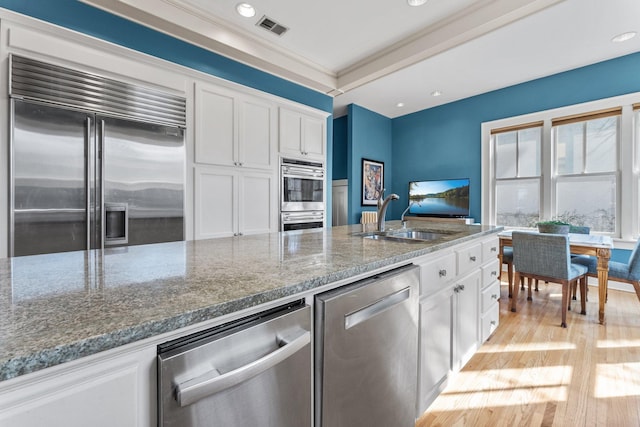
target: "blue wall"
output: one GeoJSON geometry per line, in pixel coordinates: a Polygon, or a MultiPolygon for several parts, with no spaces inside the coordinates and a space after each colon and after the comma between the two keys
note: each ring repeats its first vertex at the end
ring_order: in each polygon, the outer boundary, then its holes
{"type": "MultiPolygon", "coordinates": [[[[387,190],[386,195],[391,194],[393,186],[392,163],[392,126],[391,119],[353,104],[348,106],[347,125],[347,157],[349,186],[348,191],[349,208],[347,217],[349,223],[359,223],[362,210],[376,210],[376,206],[361,206],[362,194],[362,158],[384,162],[384,185],[387,190]]],[[[387,218],[392,217],[388,213],[387,218]]]]}
{"type": "Polygon", "coordinates": [[[348,166],[347,162],[348,152],[348,123],[347,116],[343,116],[333,121],[333,174],[332,179],[337,180],[348,179],[348,166]]]}
{"type": "Polygon", "coordinates": [[[0,0],[0,7],[39,19],[160,58],[231,81],[266,92],[331,113],[333,106],[333,99],[326,95],[248,66],[159,32],[87,5],[75,0],[0,0]]]}
{"type": "Polygon", "coordinates": [[[399,218],[406,200],[408,182],[412,180],[466,177],[471,178],[470,199],[472,217],[481,221],[481,123],[488,121],[581,103],[640,91],[640,52],[491,92],[397,118],[392,120],[393,136],[393,190],[404,198],[402,202],[393,206],[393,217],[399,218]]]}

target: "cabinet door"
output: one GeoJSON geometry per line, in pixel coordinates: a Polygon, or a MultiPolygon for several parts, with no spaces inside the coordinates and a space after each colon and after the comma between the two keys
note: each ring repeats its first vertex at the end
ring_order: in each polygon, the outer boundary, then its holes
{"type": "Polygon", "coordinates": [[[63,365],[37,372],[30,378],[16,378],[13,385],[0,387],[0,426],[23,427],[75,427],[156,426],[155,389],[151,390],[155,383],[155,362],[156,346],[152,345],[128,354],[112,354],[108,357],[100,356],[83,359],[69,363],[71,367],[63,365]]]}
{"type": "Polygon", "coordinates": [[[236,182],[237,178],[235,173],[223,169],[196,167],[195,178],[194,200],[195,214],[195,238],[199,239],[232,236],[236,233],[238,228],[237,223],[236,182]]]}
{"type": "Polygon", "coordinates": [[[458,267],[458,275],[462,275],[468,272],[476,270],[482,263],[482,248],[481,244],[477,244],[469,246],[456,250],[458,267]]]}
{"type": "Polygon", "coordinates": [[[219,165],[233,165],[237,162],[235,121],[235,100],[233,96],[222,91],[216,91],[214,87],[203,85],[197,85],[195,97],[196,101],[195,114],[195,163],[219,165]]]}
{"type": "Polygon", "coordinates": [[[302,116],[302,122],[303,134],[302,147],[303,153],[308,156],[320,159],[324,159],[325,147],[325,133],[324,131],[325,127],[323,121],[314,117],[302,116]]]}
{"type": "Polygon", "coordinates": [[[427,296],[445,288],[447,286],[456,278],[456,270],[455,266],[456,260],[456,255],[452,252],[442,257],[421,265],[421,275],[420,296],[427,296]]]}
{"type": "Polygon", "coordinates": [[[499,250],[499,240],[496,238],[492,238],[487,240],[482,243],[483,262],[486,262],[497,259],[499,250]]]}
{"type": "Polygon", "coordinates": [[[451,369],[452,353],[452,320],[454,294],[451,287],[446,291],[427,298],[422,298],[420,305],[420,332],[419,355],[419,373],[417,411],[416,418],[424,412],[437,396],[445,385],[445,381],[451,369]]]}
{"type": "Polygon", "coordinates": [[[240,176],[239,207],[239,233],[246,234],[266,233],[276,231],[277,225],[276,217],[277,215],[275,203],[276,200],[275,179],[273,175],[268,174],[250,173],[243,172],[240,176]]]}
{"type": "Polygon", "coordinates": [[[274,150],[273,143],[275,132],[275,119],[274,108],[269,104],[256,99],[247,99],[240,102],[239,135],[239,161],[241,166],[254,168],[271,169],[273,164],[273,156],[274,150]]]}
{"type": "Polygon", "coordinates": [[[300,113],[281,108],[280,107],[279,116],[279,146],[280,152],[298,155],[302,155],[302,125],[300,113]]]}
{"type": "Polygon", "coordinates": [[[480,269],[457,282],[458,283],[454,288],[456,295],[456,299],[455,354],[454,355],[455,359],[454,367],[456,370],[462,368],[475,352],[478,346],[479,312],[479,298],[481,275],[480,269]]]}

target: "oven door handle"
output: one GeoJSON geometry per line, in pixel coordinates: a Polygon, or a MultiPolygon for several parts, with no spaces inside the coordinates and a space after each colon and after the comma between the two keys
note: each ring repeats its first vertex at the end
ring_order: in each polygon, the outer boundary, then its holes
{"type": "Polygon", "coordinates": [[[323,214],[313,215],[303,215],[289,216],[284,213],[282,219],[284,223],[288,223],[309,222],[319,222],[323,221],[323,214]]]}
{"type": "Polygon", "coordinates": [[[324,178],[324,171],[320,169],[316,169],[310,170],[311,169],[293,167],[287,166],[283,166],[282,169],[283,176],[287,177],[298,178],[324,178]]]}
{"type": "Polygon", "coordinates": [[[215,368],[202,375],[179,384],[175,387],[175,397],[179,406],[183,407],[194,403],[205,397],[217,393],[246,381],[282,362],[296,353],[310,343],[311,336],[309,331],[301,329],[297,336],[277,337],[279,348],[263,357],[229,372],[222,374],[215,368]]]}

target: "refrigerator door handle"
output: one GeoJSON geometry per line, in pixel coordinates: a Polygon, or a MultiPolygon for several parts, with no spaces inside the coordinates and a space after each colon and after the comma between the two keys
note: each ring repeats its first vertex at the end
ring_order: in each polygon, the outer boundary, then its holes
{"type": "Polygon", "coordinates": [[[99,202],[100,226],[101,231],[100,236],[100,249],[104,249],[105,243],[106,228],[105,219],[104,186],[105,188],[105,152],[104,154],[105,146],[104,142],[105,138],[105,120],[99,120],[99,135],[98,139],[99,151],[98,156],[100,167],[100,198],[99,202]]]}
{"type": "Polygon", "coordinates": [[[91,189],[93,166],[91,144],[91,140],[92,122],[91,117],[86,117],[86,123],[85,146],[87,151],[86,158],[86,165],[85,169],[86,173],[86,223],[86,249],[88,250],[92,249],[91,244],[91,229],[92,231],[91,222],[91,201],[92,193],[91,189]]]}

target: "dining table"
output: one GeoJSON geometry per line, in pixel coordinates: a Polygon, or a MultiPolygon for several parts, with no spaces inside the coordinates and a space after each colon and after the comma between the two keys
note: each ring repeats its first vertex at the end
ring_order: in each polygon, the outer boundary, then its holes
{"type": "MultiPolygon", "coordinates": [[[[609,262],[613,245],[613,240],[611,236],[595,234],[586,234],[568,233],[571,254],[595,256],[597,260],[598,295],[599,299],[599,323],[605,325],[605,304],[607,299],[609,262]]],[[[512,246],[512,230],[506,230],[498,233],[499,241],[499,253],[500,265],[502,265],[502,260],[504,248],[512,246]]],[[[529,231],[535,233],[536,231],[529,231]]]]}

